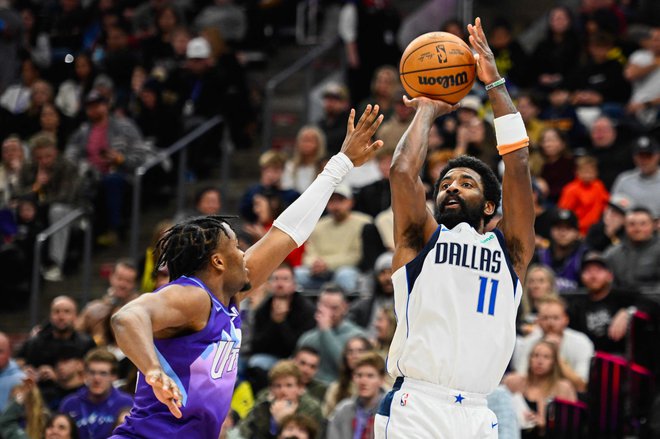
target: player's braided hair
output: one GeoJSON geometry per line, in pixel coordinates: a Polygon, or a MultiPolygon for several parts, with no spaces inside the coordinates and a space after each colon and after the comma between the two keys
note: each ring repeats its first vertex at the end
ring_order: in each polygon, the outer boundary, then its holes
{"type": "Polygon", "coordinates": [[[205,216],[192,218],[177,224],[166,231],[156,244],[156,252],[159,256],[156,267],[168,266],[171,281],[185,275],[192,275],[202,269],[208,261],[210,255],[216,248],[221,234],[229,238],[227,227],[231,227],[227,220],[231,216],[205,216]]]}
{"type": "Polygon", "coordinates": [[[483,162],[475,157],[464,155],[451,160],[448,163],[441,173],[434,185],[433,200],[437,200],[440,182],[451,169],[462,167],[472,169],[480,175],[484,188],[484,196],[486,201],[491,201],[496,205],[492,215],[484,215],[484,224],[488,223],[495,214],[500,204],[501,198],[501,187],[498,179],[492,169],[483,162]]]}

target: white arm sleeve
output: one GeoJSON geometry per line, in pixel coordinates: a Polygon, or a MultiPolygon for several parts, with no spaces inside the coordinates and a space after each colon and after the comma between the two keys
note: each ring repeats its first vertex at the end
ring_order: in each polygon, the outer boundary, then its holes
{"type": "Polygon", "coordinates": [[[338,23],[338,33],[344,43],[352,43],[356,41],[357,37],[357,22],[358,18],[356,5],[352,3],[347,3],[341,8],[338,23]]]}
{"type": "Polygon", "coordinates": [[[300,246],[308,239],[322,214],[335,188],[354,166],[350,159],[344,154],[340,152],[330,159],[323,170],[314,181],[301,195],[297,200],[293,203],[275,220],[273,225],[287,234],[300,246]]]}

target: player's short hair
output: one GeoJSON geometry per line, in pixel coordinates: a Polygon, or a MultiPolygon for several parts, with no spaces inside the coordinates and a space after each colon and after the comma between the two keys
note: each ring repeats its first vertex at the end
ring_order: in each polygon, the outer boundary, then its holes
{"type": "Polygon", "coordinates": [[[302,375],[299,369],[293,360],[281,360],[276,363],[270,370],[268,374],[268,380],[271,385],[278,379],[286,377],[294,377],[297,383],[300,385],[302,384],[302,375]]]}
{"type": "Polygon", "coordinates": [[[232,227],[226,220],[232,217],[222,216],[206,216],[191,218],[175,225],[166,231],[155,247],[158,255],[157,267],[167,266],[172,280],[187,275],[193,275],[205,267],[209,260],[210,255],[214,252],[222,235],[229,239],[228,229],[232,227]]]}
{"type": "Polygon", "coordinates": [[[491,168],[482,161],[472,156],[463,155],[449,161],[447,165],[443,170],[434,185],[433,200],[437,200],[440,183],[446,174],[452,169],[460,167],[468,168],[473,170],[479,174],[483,182],[485,200],[494,203],[495,207],[492,214],[488,215],[484,215],[484,223],[488,223],[495,215],[500,204],[501,198],[501,187],[499,181],[491,168]]]}
{"type": "Polygon", "coordinates": [[[111,352],[104,348],[96,348],[88,352],[84,359],[85,367],[88,368],[90,363],[95,362],[108,363],[111,367],[111,373],[116,376],[118,369],[118,362],[116,357],[111,352]]]}
{"type": "Polygon", "coordinates": [[[355,371],[359,368],[365,366],[370,366],[378,371],[379,375],[384,376],[385,374],[385,363],[382,357],[378,353],[371,351],[362,354],[356,362],[353,371],[355,371]]]}
{"type": "Polygon", "coordinates": [[[317,436],[319,428],[318,423],[312,418],[303,414],[295,413],[290,415],[285,416],[282,420],[278,432],[278,436],[289,424],[293,424],[306,431],[308,437],[313,438],[317,436]]]}

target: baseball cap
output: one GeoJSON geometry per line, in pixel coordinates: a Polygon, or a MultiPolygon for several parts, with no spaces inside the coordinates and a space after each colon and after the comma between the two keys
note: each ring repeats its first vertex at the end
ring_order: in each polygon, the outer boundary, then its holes
{"type": "Polygon", "coordinates": [[[377,274],[381,273],[383,270],[391,268],[392,266],[393,252],[388,251],[381,254],[376,260],[374,266],[374,272],[377,274]]]}
{"type": "Polygon", "coordinates": [[[631,208],[632,202],[629,198],[624,195],[620,194],[616,194],[611,196],[608,202],[609,205],[624,214],[631,208]]]}
{"type": "Polygon", "coordinates": [[[329,82],[323,89],[322,97],[324,98],[328,97],[333,98],[344,100],[348,100],[348,91],[344,85],[334,82],[329,82]]]}
{"type": "Polygon", "coordinates": [[[646,135],[638,138],[635,143],[633,150],[633,154],[644,153],[652,154],[660,152],[660,147],[656,141],[652,138],[646,135]]]}
{"type": "Polygon", "coordinates": [[[107,102],[107,100],[105,96],[98,91],[94,89],[87,94],[87,95],[85,99],[85,104],[88,105],[103,102],[107,102]]]}
{"type": "Polygon", "coordinates": [[[471,110],[478,113],[482,106],[481,100],[477,96],[471,95],[466,95],[460,102],[460,109],[466,109],[471,110]]]}
{"type": "Polygon", "coordinates": [[[551,217],[551,226],[554,226],[560,223],[564,223],[567,224],[573,228],[578,229],[578,220],[575,214],[571,210],[565,209],[556,209],[551,217]]]}
{"type": "Polygon", "coordinates": [[[347,199],[352,199],[353,195],[352,191],[350,187],[344,184],[339,184],[334,190],[333,194],[337,194],[347,199]]]}
{"type": "Polygon", "coordinates": [[[588,252],[582,260],[581,270],[583,270],[590,264],[597,264],[606,269],[610,270],[608,262],[604,259],[600,253],[594,252],[588,252]]]}
{"type": "Polygon", "coordinates": [[[196,37],[189,41],[186,50],[186,57],[189,59],[205,59],[211,57],[211,49],[210,45],[206,39],[202,37],[196,37]]]}

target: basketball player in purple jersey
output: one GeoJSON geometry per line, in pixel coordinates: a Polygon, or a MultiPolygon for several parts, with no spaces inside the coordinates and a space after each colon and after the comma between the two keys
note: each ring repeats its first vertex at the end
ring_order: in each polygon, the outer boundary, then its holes
{"type": "Polygon", "coordinates": [[[236,377],[237,362],[241,341],[240,317],[236,304],[243,298],[238,293],[260,285],[293,249],[304,243],[314,228],[335,188],[352,168],[368,161],[382,145],[382,141],[370,142],[382,119],[378,107],[367,106],[358,123],[354,125],[355,111],[351,111],[341,152],[331,158],[323,171],[304,193],[280,215],[268,233],[244,253],[239,248],[235,233],[222,217],[215,216],[194,218],[173,226],[158,243],[160,254],[158,265],[167,264],[172,282],[153,293],[144,295],[123,307],[111,320],[118,345],[140,371],[133,408],[125,422],[116,429],[112,438],[152,438],[156,436],[171,438],[217,438],[229,408],[236,377]]]}

